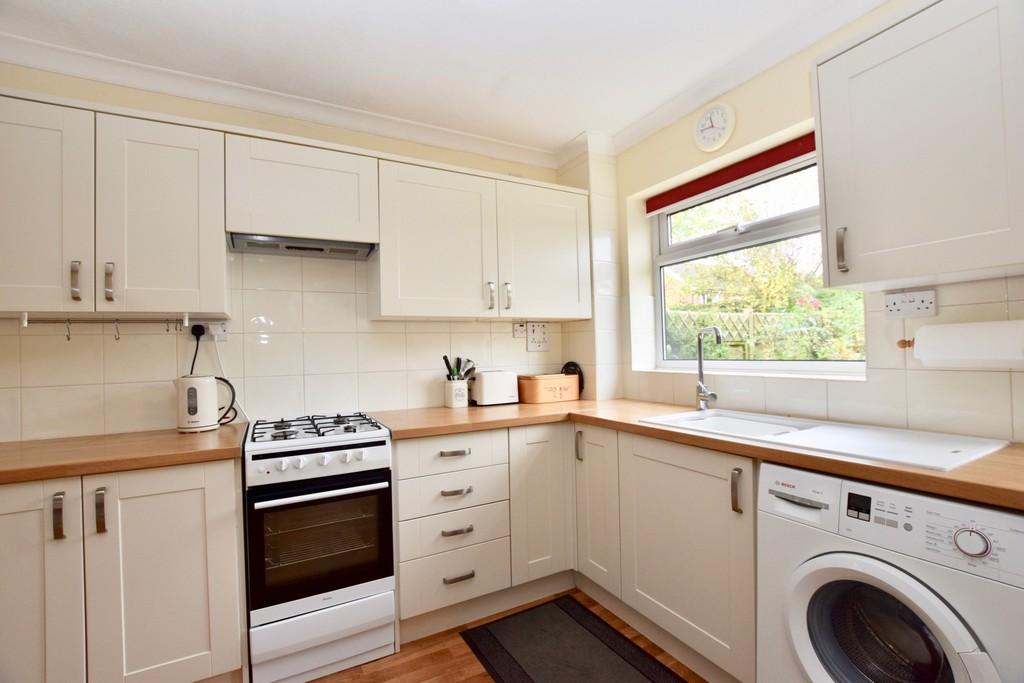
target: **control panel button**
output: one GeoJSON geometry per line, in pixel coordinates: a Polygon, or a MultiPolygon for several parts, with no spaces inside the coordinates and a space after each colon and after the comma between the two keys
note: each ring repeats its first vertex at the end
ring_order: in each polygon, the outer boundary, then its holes
{"type": "Polygon", "coordinates": [[[991,542],[985,534],[976,529],[966,528],[958,529],[954,534],[953,539],[954,544],[958,550],[969,557],[978,558],[983,558],[990,554],[992,549],[991,542]]]}
{"type": "Polygon", "coordinates": [[[354,451],[353,453],[353,457],[356,462],[360,462],[364,460],[364,452],[360,450],[358,451],[354,451]]]}
{"type": "Polygon", "coordinates": [[[339,455],[338,458],[339,463],[344,464],[348,464],[351,460],[351,454],[346,452],[339,455]]]}
{"type": "Polygon", "coordinates": [[[278,471],[283,472],[287,470],[289,466],[289,461],[285,458],[281,458],[277,464],[276,467],[278,471]]]}
{"type": "Polygon", "coordinates": [[[324,466],[328,465],[331,460],[331,454],[321,454],[318,459],[319,465],[324,466]]]}
{"type": "Polygon", "coordinates": [[[304,468],[306,464],[306,459],[304,456],[300,456],[295,459],[294,464],[295,469],[300,470],[304,468]]]}

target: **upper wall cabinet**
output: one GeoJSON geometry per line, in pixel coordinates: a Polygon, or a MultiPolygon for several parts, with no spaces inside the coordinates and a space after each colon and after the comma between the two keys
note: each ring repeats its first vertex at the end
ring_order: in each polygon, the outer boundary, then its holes
{"type": "Polygon", "coordinates": [[[574,319],[590,317],[591,307],[589,224],[586,195],[405,164],[381,161],[380,166],[380,252],[371,256],[371,304],[371,313],[377,317],[518,318],[574,319]]]}
{"type": "Polygon", "coordinates": [[[0,97],[0,235],[0,311],[92,311],[94,307],[93,138],[93,112],[0,97]]]}
{"type": "Polygon", "coordinates": [[[501,315],[514,317],[563,318],[588,318],[591,314],[591,284],[588,203],[585,195],[501,181],[498,185],[498,251],[501,303],[501,315]]]}
{"type": "Polygon", "coordinates": [[[825,222],[824,240],[829,285],[880,288],[1024,272],[1024,217],[1015,201],[1024,191],[1024,26],[1024,4],[1016,0],[943,0],[845,51],[817,64],[818,137],[825,222]]]}
{"type": "Polygon", "coordinates": [[[234,135],[226,135],[226,227],[229,232],[275,236],[374,243],[379,242],[377,159],[318,148],[234,135]]]}
{"type": "Polygon", "coordinates": [[[226,241],[224,231],[224,134],[209,130],[101,114],[96,119],[96,311],[221,313],[225,310],[226,264],[226,241]]]}

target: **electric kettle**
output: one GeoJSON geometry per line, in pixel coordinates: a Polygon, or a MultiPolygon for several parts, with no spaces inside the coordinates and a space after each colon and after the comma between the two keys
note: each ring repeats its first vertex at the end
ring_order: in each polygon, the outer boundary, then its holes
{"type": "Polygon", "coordinates": [[[235,392],[233,385],[226,379],[209,375],[185,375],[176,380],[178,407],[178,431],[185,433],[203,432],[217,429],[220,425],[233,419],[227,416],[234,410],[235,392]],[[226,384],[230,392],[230,398],[226,407],[220,408],[218,398],[218,383],[226,384]]]}

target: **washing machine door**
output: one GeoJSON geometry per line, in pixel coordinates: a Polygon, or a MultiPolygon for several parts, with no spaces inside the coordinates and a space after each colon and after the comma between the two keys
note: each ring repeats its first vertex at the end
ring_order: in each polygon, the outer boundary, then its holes
{"type": "Polygon", "coordinates": [[[790,580],[788,626],[791,643],[808,679],[816,683],[1002,683],[994,665],[963,621],[943,600],[919,580],[887,562],[854,553],[831,553],[813,558],[800,566],[790,580]]]}

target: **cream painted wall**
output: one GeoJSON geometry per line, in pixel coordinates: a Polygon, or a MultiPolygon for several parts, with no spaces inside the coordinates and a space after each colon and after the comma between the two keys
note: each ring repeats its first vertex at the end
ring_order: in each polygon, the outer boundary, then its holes
{"type": "Polygon", "coordinates": [[[554,169],[504,160],[306,121],[95,81],[0,62],[0,88],[87,101],[95,104],[129,108],[144,111],[207,121],[212,124],[235,125],[362,148],[373,151],[413,157],[433,162],[460,166],[488,172],[506,174],[548,182],[555,182],[556,173],[554,169]]]}

